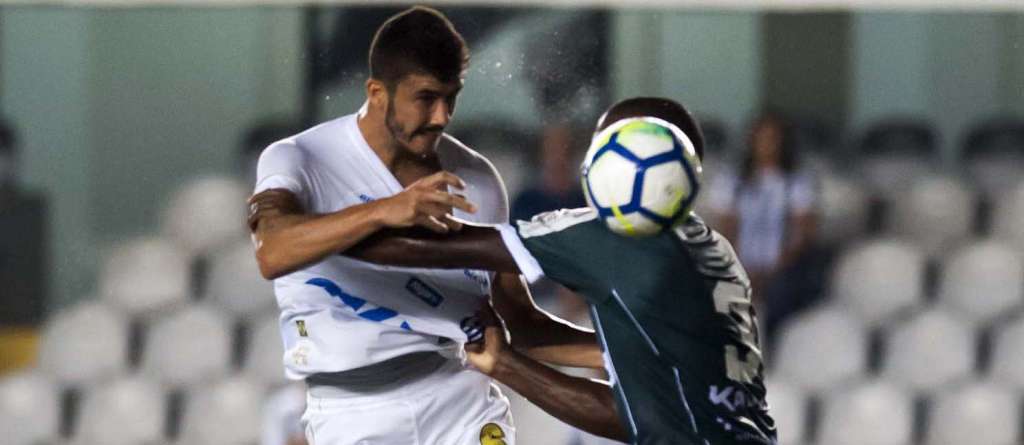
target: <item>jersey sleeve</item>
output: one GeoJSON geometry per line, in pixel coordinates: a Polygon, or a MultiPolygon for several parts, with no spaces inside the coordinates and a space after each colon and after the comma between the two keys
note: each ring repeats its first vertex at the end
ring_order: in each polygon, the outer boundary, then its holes
{"type": "Polygon", "coordinates": [[[456,139],[446,134],[443,143],[439,146],[439,150],[443,150],[441,158],[442,168],[462,178],[468,187],[464,190],[452,190],[453,192],[463,194],[472,202],[479,208],[475,214],[469,214],[456,209],[453,216],[469,221],[486,224],[500,224],[509,222],[509,201],[506,187],[498,171],[488,159],[456,139]]]}
{"type": "Polygon", "coordinates": [[[507,226],[500,228],[503,240],[523,274],[532,283],[543,275],[574,290],[580,290],[603,284],[602,271],[607,266],[600,261],[605,256],[600,254],[601,236],[606,236],[605,229],[592,210],[585,208],[542,213],[529,221],[518,221],[518,232],[507,226]]]}
{"type": "Polygon", "coordinates": [[[254,193],[258,193],[270,189],[285,189],[291,191],[304,203],[308,200],[309,189],[306,170],[307,166],[306,156],[300,148],[291,140],[283,140],[270,145],[260,156],[257,167],[257,178],[254,193]]]}

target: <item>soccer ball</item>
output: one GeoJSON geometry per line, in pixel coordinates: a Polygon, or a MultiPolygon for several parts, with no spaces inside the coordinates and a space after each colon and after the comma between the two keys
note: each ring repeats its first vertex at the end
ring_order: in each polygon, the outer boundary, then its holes
{"type": "Polygon", "coordinates": [[[651,236],[675,224],[689,214],[701,185],[702,166],[691,141],[678,127],[663,120],[650,117],[639,117],[620,120],[598,133],[593,139],[582,166],[583,189],[589,206],[596,210],[599,216],[613,232],[627,236],[651,236]]]}

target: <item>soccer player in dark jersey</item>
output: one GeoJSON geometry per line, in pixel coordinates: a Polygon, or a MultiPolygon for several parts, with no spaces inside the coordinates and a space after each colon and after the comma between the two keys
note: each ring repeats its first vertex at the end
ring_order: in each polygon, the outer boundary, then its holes
{"type": "MultiPolygon", "coordinates": [[[[465,225],[460,232],[442,237],[419,237],[383,234],[346,253],[370,261],[392,265],[447,268],[469,267],[521,273],[530,281],[545,275],[586,297],[605,353],[611,386],[562,374],[507,347],[503,332],[488,326],[483,344],[466,346],[471,360],[481,371],[498,379],[559,419],[598,435],[639,444],[712,445],[776,445],[775,425],[768,412],[755,314],[751,305],[749,280],[729,242],[693,214],[674,228],[648,238],[627,238],[610,232],[592,209],[580,208],[539,214],[528,222],[519,222],[518,232],[510,226],[485,227],[465,225]]],[[[628,117],[652,116],[673,124],[691,139],[699,155],[703,156],[703,138],[699,126],[686,109],[672,100],[657,98],[634,98],[614,104],[599,120],[597,131],[628,117]]]]}

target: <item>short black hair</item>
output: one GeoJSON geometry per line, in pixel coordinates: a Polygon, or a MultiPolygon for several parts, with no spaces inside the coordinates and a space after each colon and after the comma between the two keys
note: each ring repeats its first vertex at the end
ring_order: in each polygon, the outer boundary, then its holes
{"type": "Polygon", "coordinates": [[[370,77],[381,81],[389,88],[393,88],[408,74],[428,74],[445,83],[457,80],[466,69],[469,59],[469,51],[464,39],[455,29],[453,25],[441,12],[428,7],[416,6],[399,13],[386,20],[377,31],[371,43],[369,54],[370,77]]]}
{"type": "Polygon", "coordinates": [[[609,107],[599,120],[597,130],[600,131],[615,122],[623,119],[637,117],[652,117],[664,120],[676,126],[690,139],[699,158],[703,161],[704,153],[704,135],[696,118],[681,104],[670,99],[658,97],[635,97],[620,101],[609,107]]]}

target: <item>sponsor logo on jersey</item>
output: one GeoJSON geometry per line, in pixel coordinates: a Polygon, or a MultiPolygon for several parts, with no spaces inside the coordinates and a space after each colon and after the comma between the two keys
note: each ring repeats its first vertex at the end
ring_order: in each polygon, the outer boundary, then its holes
{"type": "Polygon", "coordinates": [[[735,386],[728,386],[720,387],[716,385],[711,385],[709,389],[709,401],[714,405],[724,407],[730,412],[736,412],[737,409],[754,408],[767,409],[766,402],[759,399],[743,389],[735,386]]]}
{"type": "Polygon", "coordinates": [[[355,296],[346,292],[339,286],[332,281],[324,278],[314,278],[307,281],[306,284],[320,287],[330,295],[338,299],[346,306],[352,309],[358,317],[370,321],[394,325],[406,330],[413,330],[407,321],[400,318],[398,312],[389,308],[368,303],[365,299],[355,296]]]}
{"type": "Polygon", "coordinates": [[[432,288],[424,282],[416,277],[412,277],[408,281],[405,286],[408,291],[431,307],[438,307],[444,300],[443,295],[439,292],[432,288]]]}
{"type": "Polygon", "coordinates": [[[486,423],[480,431],[480,445],[507,445],[505,438],[505,434],[501,427],[495,423],[486,423]]]}
{"type": "Polygon", "coordinates": [[[362,193],[358,195],[358,197],[363,203],[367,203],[375,200],[376,199],[368,195],[362,193]]]}

